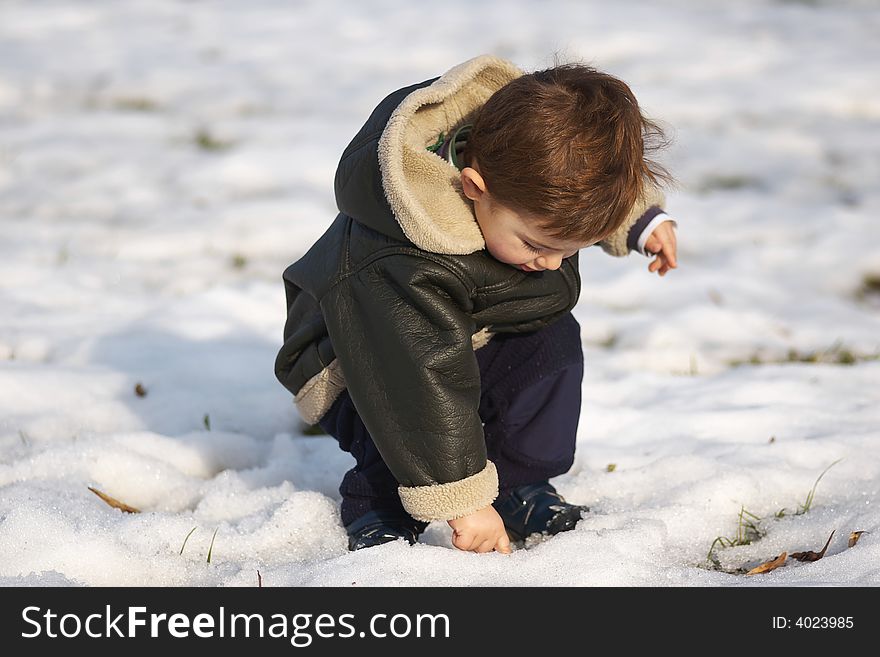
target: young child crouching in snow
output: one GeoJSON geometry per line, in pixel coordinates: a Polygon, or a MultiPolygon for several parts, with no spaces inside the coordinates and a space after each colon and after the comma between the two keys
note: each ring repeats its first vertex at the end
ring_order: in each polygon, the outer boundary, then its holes
{"type": "Polygon", "coordinates": [[[643,116],[631,91],[622,81],[586,66],[566,65],[527,74],[499,57],[481,56],[458,65],[439,77],[392,92],[379,104],[343,153],[334,180],[339,215],[320,239],[283,273],[289,313],[275,370],[306,422],[321,424],[357,462],[341,481],[341,516],[351,551],[402,538],[413,544],[430,521],[446,521],[453,528],[453,545],[461,550],[510,552],[510,538],[521,540],[535,532],[553,534],[573,528],[587,508],[567,503],[548,481],[572,467],[580,409],[583,357],[578,324],[571,313],[580,292],[577,250],[596,244],[612,255],[657,254],[649,269],[663,275],[677,264],[675,234],[658,187],[668,174],[645,157],[652,137],[663,135],[643,116]]]}

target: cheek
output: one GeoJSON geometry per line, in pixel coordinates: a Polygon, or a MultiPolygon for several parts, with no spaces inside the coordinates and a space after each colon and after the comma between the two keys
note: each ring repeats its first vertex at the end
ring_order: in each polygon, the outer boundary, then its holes
{"type": "Polygon", "coordinates": [[[497,259],[508,264],[518,264],[531,261],[535,256],[518,244],[509,240],[488,238],[486,242],[488,251],[497,259]]]}

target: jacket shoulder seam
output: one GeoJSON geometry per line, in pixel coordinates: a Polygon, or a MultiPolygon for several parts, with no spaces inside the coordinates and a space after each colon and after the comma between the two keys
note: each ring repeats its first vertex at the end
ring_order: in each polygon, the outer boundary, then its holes
{"type": "Polygon", "coordinates": [[[442,258],[412,247],[391,246],[380,249],[359,263],[356,269],[352,269],[349,263],[348,271],[337,277],[329,286],[327,292],[331,290],[349,278],[377,261],[396,255],[406,255],[430,261],[442,267],[453,275],[461,284],[468,293],[469,297],[473,297],[475,293],[475,287],[471,281],[442,258]]]}
{"type": "Polygon", "coordinates": [[[512,272],[509,278],[501,281],[477,288],[476,293],[496,293],[505,291],[515,286],[517,282],[521,281],[527,275],[522,272],[512,272]]]}

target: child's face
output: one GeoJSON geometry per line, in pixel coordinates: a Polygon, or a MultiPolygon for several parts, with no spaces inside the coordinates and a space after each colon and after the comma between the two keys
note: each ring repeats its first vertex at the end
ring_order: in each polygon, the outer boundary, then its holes
{"type": "Polygon", "coordinates": [[[465,193],[474,203],[474,212],[490,254],[499,261],[512,265],[524,271],[556,270],[560,267],[563,259],[569,257],[580,249],[590,245],[586,243],[564,242],[549,236],[539,228],[540,221],[516,212],[496,202],[481,184],[483,179],[476,180],[478,173],[473,177],[466,168],[462,173],[462,183],[465,193]]]}
{"type": "Polygon", "coordinates": [[[563,259],[569,257],[585,245],[562,243],[547,236],[537,228],[534,220],[530,221],[519,214],[495,202],[489,207],[475,205],[475,213],[486,243],[486,247],[492,256],[502,262],[513,265],[525,271],[555,270],[560,267],[563,259]]]}

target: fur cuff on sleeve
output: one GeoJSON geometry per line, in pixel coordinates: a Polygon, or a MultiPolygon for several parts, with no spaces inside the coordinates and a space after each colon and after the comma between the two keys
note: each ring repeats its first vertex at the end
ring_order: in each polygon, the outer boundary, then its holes
{"type": "Polygon", "coordinates": [[[461,480],[447,483],[413,487],[399,487],[398,491],[404,507],[408,513],[416,519],[427,522],[435,520],[450,520],[465,516],[489,505],[498,496],[498,478],[496,469],[492,461],[487,461],[486,467],[478,473],[461,480]]]}
{"type": "Polygon", "coordinates": [[[624,223],[610,236],[599,243],[603,250],[611,255],[618,257],[629,255],[630,250],[627,243],[629,231],[648,208],[655,205],[661,208],[665,207],[665,195],[659,189],[649,188],[646,192],[646,196],[633,207],[624,223]]]}

